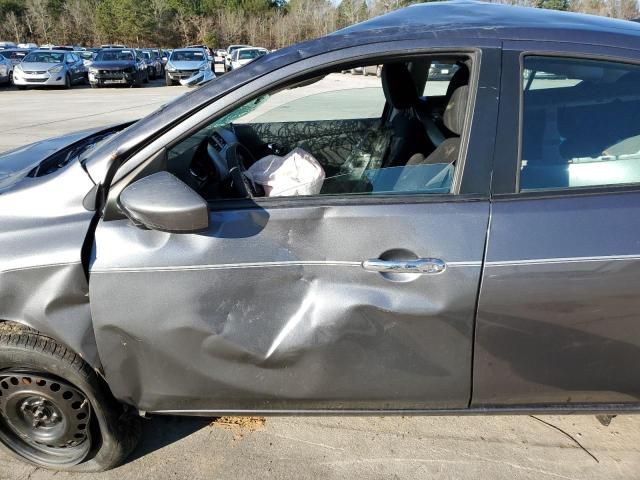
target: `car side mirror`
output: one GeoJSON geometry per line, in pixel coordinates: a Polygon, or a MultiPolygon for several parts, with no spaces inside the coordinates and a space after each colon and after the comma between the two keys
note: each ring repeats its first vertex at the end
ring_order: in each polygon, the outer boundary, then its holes
{"type": "Polygon", "coordinates": [[[119,197],[120,206],[129,219],[137,225],[160,231],[178,233],[188,233],[201,231],[209,227],[209,211],[206,201],[191,188],[169,172],[161,171],[140,179],[129,185],[122,191],[119,197]]]}

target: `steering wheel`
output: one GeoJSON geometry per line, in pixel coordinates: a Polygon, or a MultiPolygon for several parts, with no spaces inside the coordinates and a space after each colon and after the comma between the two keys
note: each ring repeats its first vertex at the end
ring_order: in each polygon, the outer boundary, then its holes
{"type": "Polygon", "coordinates": [[[245,174],[247,168],[247,164],[252,165],[256,160],[250,150],[240,143],[236,143],[229,148],[227,152],[227,166],[232,179],[233,186],[237,193],[243,198],[247,197],[252,198],[265,195],[262,187],[251,182],[245,174]]]}

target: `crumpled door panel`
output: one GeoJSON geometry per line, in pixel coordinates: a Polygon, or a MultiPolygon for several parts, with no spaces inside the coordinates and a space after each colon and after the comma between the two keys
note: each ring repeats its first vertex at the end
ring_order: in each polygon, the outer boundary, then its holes
{"type": "Polygon", "coordinates": [[[100,353],[112,391],[119,398],[146,411],[318,409],[333,408],[370,409],[466,407],[470,392],[471,348],[475,305],[488,215],[487,203],[434,204],[260,209],[213,212],[210,233],[179,235],[138,229],[124,220],[104,222],[98,226],[95,258],[91,272],[92,309],[100,353]],[[424,275],[407,282],[390,281],[378,273],[365,271],[359,263],[394,247],[401,247],[421,255],[446,259],[449,267],[439,275],[424,275]]]}

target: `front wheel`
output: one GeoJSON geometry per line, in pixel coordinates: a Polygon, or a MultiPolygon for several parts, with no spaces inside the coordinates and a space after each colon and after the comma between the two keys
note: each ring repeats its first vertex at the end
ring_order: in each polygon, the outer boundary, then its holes
{"type": "Polygon", "coordinates": [[[77,355],[52,340],[33,331],[0,330],[0,442],[13,453],[28,462],[38,466],[58,470],[96,472],[114,468],[123,462],[136,445],[140,434],[140,418],[128,413],[125,408],[114,399],[93,370],[77,355]]]}

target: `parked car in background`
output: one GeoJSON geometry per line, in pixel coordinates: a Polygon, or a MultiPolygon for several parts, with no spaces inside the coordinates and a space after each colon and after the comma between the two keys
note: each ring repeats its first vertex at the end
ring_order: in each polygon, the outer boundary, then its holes
{"type": "Polygon", "coordinates": [[[17,46],[14,42],[6,41],[0,41],[0,50],[11,48],[17,48],[17,46]]]}
{"type": "Polygon", "coordinates": [[[146,68],[146,63],[141,55],[135,49],[121,48],[106,48],[100,50],[97,54],[89,70],[89,81],[92,88],[117,85],[135,86],[139,86],[148,81],[148,72],[146,68]]]}
{"type": "Polygon", "coordinates": [[[92,63],[94,59],[96,54],[93,51],[89,50],[84,50],[80,51],[75,51],[74,53],[80,57],[83,61],[84,65],[88,68],[92,63]]]}
{"type": "Polygon", "coordinates": [[[444,63],[434,62],[429,69],[429,78],[436,80],[450,80],[458,69],[460,67],[455,64],[444,63]]]}
{"type": "Polygon", "coordinates": [[[19,43],[17,46],[17,48],[22,49],[32,50],[37,49],[39,48],[37,44],[35,43],[19,43]]]}
{"type": "Polygon", "coordinates": [[[142,50],[138,49],[131,49],[134,51],[139,63],[140,67],[146,74],[144,78],[144,83],[148,83],[150,78],[151,62],[143,52],[142,50]]]}
{"type": "Polygon", "coordinates": [[[243,47],[235,50],[231,55],[230,66],[230,70],[235,70],[249,63],[258,58],[267,54],[268,50],[263,48],[253,47],[243,47]]]}
{"type": "Polygon", "coordinates": [[[20,63],[32,50],[24,49],[6,49],[1,51],[4,57],[10,59],[14,66],[20,63]]]}
{"type": "Polygon", "coordinates": [[[224,62],[225,66],[224,70],[226,71],[230,71],[231,69],[231,54],[236,50],[240,48],[249,47],[250,47],[250,45],[246,45],[239,44],[235,45],[229,45],[226,50],[226,54],[224,58],[224,62]]]}
{"type": "Polygon", "coordinates": [[[121,49],[128,48],[126,45],[118,44],[105,44],[100,46],[101,49],[121,49]]]}
{"type": "Polygon", "coordinates": [[[175,85],[179,84],[181,80],[186,80],[201,72],[211,71],[211,64],[205,51],[201,48],[186,48],[182,49],[175,49],[171,54],[167,63],[166,68],[165,78],[167,86],[175,85]]]}
{"type": "Polygon", "coordinates": [[[149,49],[141,50],[141,52],[144,56],[147,66],[149,78],[154,80],[158,77],[163,76],[164,72],[164,67],[160,57],[157,52],[149,49]]]}
{"type": "Polygon", "coordinates": [[[224,63],[224,57],[225,57],[227,53],[225,49],[217,49],[213,51],[214,55],[214,62],[217,63],[224,63]]]}
{"type": "Polygon", "coordinates": [[[367,66],[357,67],[350,69],[350,73],[355,74],[360,74],[365,76],[370,75],[374,75],[380,78],[382,70],[382,65],[371,65],[367,66]]]}
{"type": "MultiPolygon", "coordinates": [[[[76,49],[75,47],[66,45],[54,45],[47,47],[46,49],[56,50],[61,51],[75,51],[76,49]]],[[[41,48],[40,47],[41,50],[46,48],[41,48]]]]}
{"type": "Polygon", "coordinates": [[[0,84],[4,84],[11,83],[12,81],[14,65],[10,59],[4,56],[3,51],[0,54],[0,84]]]}
{"type": "Polygon", "coordinates": [[[157,55],[161,62],[163,67],[163,72],[161,73],[164,73],[164,66],[165,66],[168,59],[169,54],[164,50],[162,49],[151,49],[152,53],[153,51],[155,55],[157,55]]]}
{"type": "Polygon", "coordinates": [[[24,57],[21,63],[15,66],[13,76],[13,82],[20,89],[50,86],[61,86],[65,88],[71,88],[73,84],[85,83],[87,79],[87,70],[82,61],[75,53],[61,50],[34,50],[24,57]]]}

